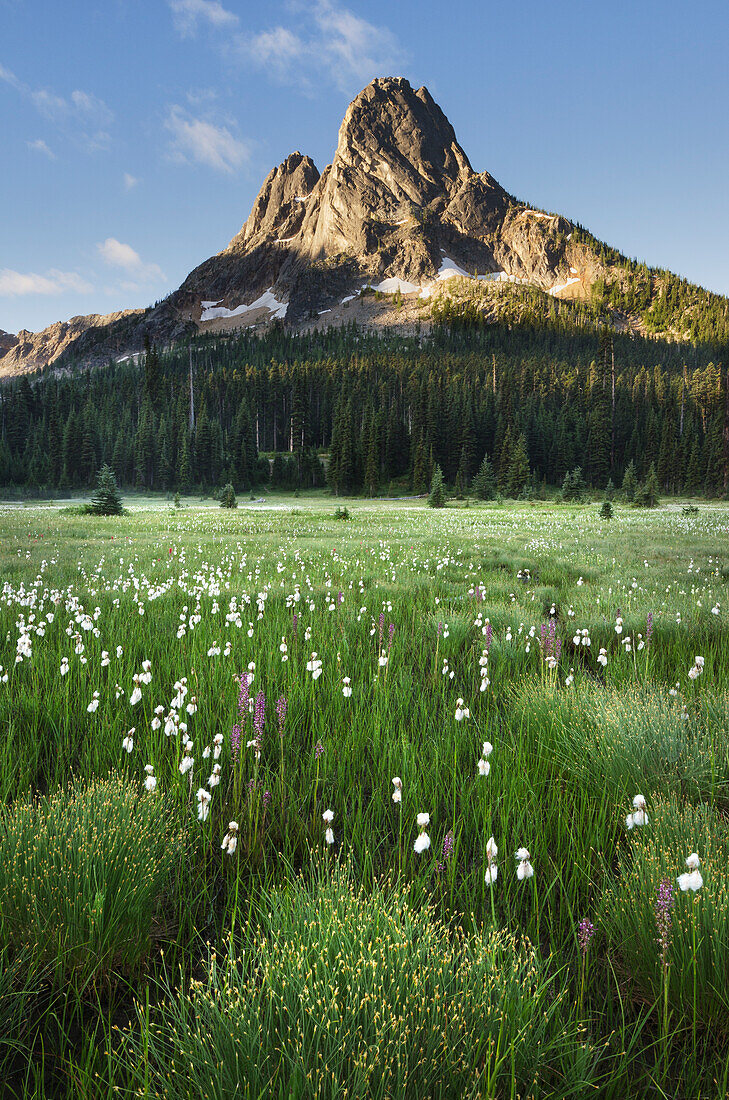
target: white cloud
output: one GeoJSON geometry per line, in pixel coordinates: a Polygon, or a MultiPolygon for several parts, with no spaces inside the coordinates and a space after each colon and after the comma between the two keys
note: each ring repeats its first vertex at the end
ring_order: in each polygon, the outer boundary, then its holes
{"type": "Polygon", "coordinates": [[[207,23],[215,29],[237,26],[239,21],[238,16],[224,8],[218,0],[168,0],[176,29],[181,36],[185,37],[195,35],[199,23],[207,23]]]}
{"type": "Polygon", "coordinates": [[[237,53],[263,68],[269,69],[277,78],[310,85],[312,76],[324,73],[342,90],[350,91],[354,83],[364,84],[376,75],[390,75],[398,72],[405,63],[405,55],[396,38],[389,29],[372,24],[330,0],[317,0],[301,9],[305,17],[300,27],[293,29],[279,25],[258,34],[236,36],[235,49],[237,53]]]}
{"type": "Polygon", "coordinates": [[[0,79],[18,90],[22,90],[22,86],[16,75],[1,64],[0,65],[0,79]]]}
{"type": "Polygon", "coordinates": [[[0,269],[0,296],[11,297],[34,294],[45,295],[58,295],[66,292],[79,293],[90,293],[93,288],[89,283],[76,273],[72,272],[64,272],[54,269],[49,270],[45,275],[33,273],[22,273],[9,269],[0,269]]]}
{"type": "Polygon", "coordinates": [[[49,147],[45,141],[41,139],[26,142],[28,148],[33,151],[41,153],[52,160],[56,160],[56,155],[49,147]]]}
{"type": "Polygon", "coordinates": [[[139,184],[139,179],[126,171],[123,175],[123,180],[124,188],[126,191],[130,191],[139,184]]]}
{"type": "Polygon", "coordinates": [[[229,173],[240,167],[249,158],[250,152],[247,145],[235,137],[226,126],[216,125],[207,120],[189,115],[179,105],[173,105],[170,109],[165,125],[173,138],[170,149],[171,154],[175,160],[188,163],[192,161],[207,165],[221,171],[229,173]]]}
{"type": "Polygon", "coordinates": [[[58,131],[90,151],[108,148],[110,141],[109,129],[114,119],[113,112],[100,98],[79,89],[75,90],[66,98],[49,89],[29,87],[12,72],[0,64],[0,79],[11,86],[34,106],[41,116],[53,124],[58,131]]]}
{"type": "MultiPolygon", "coordinates": [[[[133,285],[135,289],[140,286],[155,283],[166,279],[158,264],[144,262],[138,253],[128,244],[121,242],[115,238],[109,236],[104,242],[97,245],[98,252],[104,261],[110,266],[120,268],[133,278],[133,285]]],[[[123,283],[124,288],[129,289],[131,284],[123,283]]]]}

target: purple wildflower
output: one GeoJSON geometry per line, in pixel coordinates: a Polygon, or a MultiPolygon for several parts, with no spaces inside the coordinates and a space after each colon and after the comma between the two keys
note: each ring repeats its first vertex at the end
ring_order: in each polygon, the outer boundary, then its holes
{"type": "Polygon", "coordinates": [[[486,625],[487,628],[486,633],[486,647],[488,653],[489,652],[492,639],[492,634],[493,632],[492,625],[489,621],[486,625]]]}
{"type": "Polygon", "coordinates": [[[594,925],[587,918],[583,918],[580,922],[578,928],[578,942],[583,958],[587,955],[591,940],[594,935],[595,931],[594,925]]]}
{"type": "Polygon", "coordinates": [[[261,689],[256,696],[254,718],[254,727],[257,750],[260,752],[262,741],[262,736],[265,717],[265,694],[261,689]]]}
{"type": "Polygon", "coordinates": [[[344,595],[343,593],[340,589],[338,592],[338,597],[337,602],[340,606],[344,601],[344,595]]]}
{"type": "MultiPolygon", "coordinates": [[[[244,671],[237,679],[239,683],[238,706],[238,713],[240,718],[244,720],[248,712],[249,698],[249,690],[248,673],[244,671]]],[[[243,722],[239,721],[233,727],[231,731],[230,738],[233,760],[237,761],[239,756],[240,744],[242,734],[243,722]]]]}
{"type": "Polygon", "coordinates": [[[389,624],[388,643],[388,652],[390,651],[392,644],[395,629],[395,625],[392,623],[389,624]]]}
{"type": "Polygon", "coordinates": [[[443,623],[439,621],[437,631],[437,636],[438,640],[441,637],[443,629],[443,623]]]}
{"type": "Polygon", "coordinates": [[[271,791],[265,790],[263,794],[263,801],[264,807],[269,806],[272,800],[272,796],[271,791]]]}
{"type": "Polygon", "coordinates": [[[650,611],[647,616],[646,637],[646,649],[650,647],[651,640],[653,631],[653,613],[654,612],[650,611]]]}
{"type": "Polygon", "coordinates": [[[549,636],[547,654],[547,656],[551,656],[558,657],[556,646],[557,642],[556,635],[556,622],[554,617],[550,617],[548,630],[549,636]]]}
{"type": "Polygon", "coordinates": [[[315,759],[317,760],[323,755],[324,751],[324,747],[320,740],[318,741],[315,747],[315,759]]]}
{"type": "Polygon", "coordinates": [[[231,728],[230,739],[232,755],[234,762],[238,760],[241,736],[241,727],[239,723],[237,723],[231,728]]]}
{"type": "Polygon", "coordinates": [[[238,677],[239,683],[238,708],[239,715],[243,717],[248,713],[249,701],[249,686],[248,673],[244,672],[238,677]]]}
{"type": "Polygon", "coordinates": [[[385,614],[383,610],[379,617],[379,649],[381,652],[382,646],[383,637],[385,618],[385,614]]]}
{"type": "Polygon", "coordinates": [[[442,848],[442,860],[437,863],[437,872],[442,874],[445,869],[448,860],[452,855],[454,847],[453,831],[450,829],[444,838],[442,848]]]}
{"type": "Polygon", "coordinates": [[[278,719],[279,731],[279,736],[283,738],[283,729],[287,714],[287,701],[286,697],[282,696],[277,700],[276,707],[276,711],[278,719]]]}

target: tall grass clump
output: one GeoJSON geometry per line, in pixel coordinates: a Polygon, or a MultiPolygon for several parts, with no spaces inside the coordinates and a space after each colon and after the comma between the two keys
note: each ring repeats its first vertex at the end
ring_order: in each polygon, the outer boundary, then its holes
{"type": "Polygon", "coordinates": [[[75,978],[84,983],[115,967],[130,973],[147,954],[152,918],[179,846],[166,799],[142,791],[115,775],[108,779],[84,783],[77,781],[49,796],[28,798],[0,811],[0,947],[14,954],[29,951],[36,967],[43,967],[57,981],[75,978]]]}
{"type": "Polygon", "coordinates": [[[638,792],[674,793],[694,802],[704,800],[721,803],[729,796],[729,761],[720,723],[704,721],[701,714],[688,713],[677,700],[651,685],[600,686],[588,683],[570,695],[543,692],[535,684],[526,684],[517,695],[516,705],[523,720],[539,724],[542,738],[548,741],[558,767],[592,789],[602,789],[616,804],[638,792]]]}
{"type": "Polygon", "coordinates": [[[629,845],[618,850],[616,880],[606,891],[603,901],[603,927],[625,974],[629,975],[636,996],[648,1002],[658,1001],[666,983],[668,1008],[674,1025],[713,1028],[715,1039],[729,1040],[729,999],[726,992],[726,969],[729,956],[729,883],[726,872],[729,861],[729,824],[706,805],[682,805],[672,797],[648,803],[648,823],[631,831],[629,845]],[[673,898],[667,932],[661,936],[656,914],[656,902],[662,882],[670,885],[673,898]],[[686,859],[692,853],[699,855],[702,884],[698,889],[680,889],[678,877],[687,874],[686,859]],[[666,959],[663,967],[661,937],[665,944],[666,959]]]}
{"type": "Polygon", "coordinates": [[[311,886],[300,877],[286,887],[265,892],[259,899],[259,924],[239,955],[231,944],[222,958],[210,955],[204,976],[181,994],[167,980],[159,1007],[138,1006],[138,1026],[127,1033],[118,1055],[125,1066],[134,1066],[140,1088],[169,1099],[209,1096],[360,1098],[581,1095],[590,1086],[598,1059],[579,1042],[570,1006],[528,942],[506,932],[485,929],[468,936],[459,926],[447,928],[428,906],[414,907],[408,888],[381,881],[370,890],[357,887],[348,866],[338,866],[311,886]]]}

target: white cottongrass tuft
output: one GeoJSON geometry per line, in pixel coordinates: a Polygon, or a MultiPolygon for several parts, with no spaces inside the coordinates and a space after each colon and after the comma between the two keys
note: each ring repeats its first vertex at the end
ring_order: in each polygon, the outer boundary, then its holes
{"type": "Polygon", "coordinates": [[[684,892],[691,890],[696,893],[704,884],[702,875],[699,869],[700,863],[700,859],[697,853],[691,853],[685,861],[688,871],[678,876],[677,880],[680,888],[684,892]]]}
{"type": "Polygon", "coordinates": [[[521,881],[531,878],[534,874],[534,870],[528,849],[524,847],[520,847],[515,854],[517,861],[517,878],[521,881]]]}
{"type": "Polygon", "coordinates": [[[415,853],[420,854],[429,849],[431,843],[428,835],[425,831],[419,832],[419,834],[414,843],[414,849],[415,853]]]}
{"type": "Polygon", "coordinates": [[[645,797],[641,794],[636,794],[633,799],[634,812],[626,815],[626,826],[630,831],[636,826],[643,826],[649,824],[649,817],[645,809],[646,802],[645,797]]]}
{"type": "Polygon", "coordinates": [[[470,709],[464,705],[464,700],[460,698],[456,701],[455,719],[457,722],[470,717],[470,709]]]}
{"type": "Polygon", "coordinates": [[[485,881],[488,885],[492,885],[497,880],[498,869],[496,859],[498,852],[498,847],[492,835],[487,842],[486,847],[487,868],[485,876],[485,881]]]}
{"type": "Polygon", "coordinates": [[[237,844],[238,824],[236,821],[230,821],[228,827],[228,831],[225,836],[221,845],[221,849],[232,857],[236,849],[237,844]]]}

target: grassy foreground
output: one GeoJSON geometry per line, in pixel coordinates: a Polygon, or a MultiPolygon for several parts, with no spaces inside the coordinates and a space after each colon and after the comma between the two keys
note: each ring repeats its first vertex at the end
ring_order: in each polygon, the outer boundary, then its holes
{"type": "Polygon", "coordinates": [[[28,1097],[506,1097],[721,1097],[729,1091],[729,509],[717,506],[640,513],[617,505],[613,520],[600,520],[597,506],[486,505],[431,511],[421,503],[350,503],[350,520],[334,518],[335,503],[319,497],[225,510],[136,501],[130,515],[112,519],[72,516],[54,507],[0,508],[0,1069],[7,1096],[28,1097]]]}

